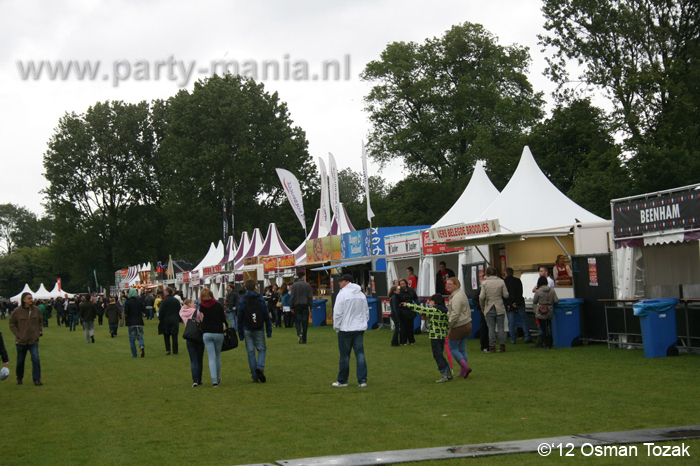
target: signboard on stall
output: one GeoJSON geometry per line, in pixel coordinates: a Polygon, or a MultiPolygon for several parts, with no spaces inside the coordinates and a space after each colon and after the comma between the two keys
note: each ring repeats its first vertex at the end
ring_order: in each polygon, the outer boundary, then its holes
{"type": "Polygon", "coordinates": [[[595,257],[590,257],[586,260],[588,261],[589,281],[589,286],[598,286],[598,280],[597,263],[595,257]]]}
{"type": "Polygon", "coordinates": [[[243,264],[244,266],[257,265],[258,263],[258,257],[249,257],[243,259],[243,264]]]}
{"type": "Polygon", "coordinates": [[[342,259],[365,257],[369,257],[370,246],[369,230],[360,230],[342,234],[341,245],[342,259]]]}
{"type": "Polygon", "coordinates": [[[473,236],[497,233],[500,232],[500,223],[498,219],[484,221],[467,224],[461,224],[451,225],[443,227],[433,228],[429,229],[430,238],[432,242],[446,242],[465,239],[473,236]]]}
{"type": "Polygon", "coordinates": [[[182,283],[189,283],[190,281],[190,272],[182,272],[184,273],[180,274],[182,278],[182,283]]]}
{"type": "Polygon", "coordinates": [[[270,256],[266,257],[261,257],[260,260],[261,260],[263,264],[263,268],[264,272],[272,272],[276,270],[278,266],[278,258],[275,256],[270,256]]]}
{"type": "Polygon", "coordinates": [[[417,231],[412,231],[395,235],[389,235],[385,237],[386,256],[390,257],[415,254],[420,254],[420,249],[421,233],[418,229],[417,231]]]}
{"type": "Polygon", "coordinates": [[[449,247],[444,243],[436,243],[432,240],[430,235],[430,231],[424,231],[422,235],[423,247],[423,253],[427,255],[432,254],[441,254],[460,251],[464,250],[463,246],[459,248],[449,247]]]}
{"type": "Polygon", "coordinates": [[[199,271],[191,271],[190,274],[189,278],[191,283],[192,283],[196,286],[198,285],[201,277],[201,275],[199,271]]]}
{"type": "Polygon", "coordinates": [[[218,273],[222,270],[222,266],[220,265],[215,265],[217,266],[208,267],[204,267],[202,271],[202,275],[205,276],[213,275],[218,273]]]}
{"type": "Polygon", "coordinates": [[[615,238],[622,237],[640,235],[647,232],[675,229],[687,229],[700,226],[700,193],[694,188],[687,190],[673,192],[662,195],[656,195],[652,197],[613,203],[613,214],[614,234],[615,238]]]}
{"type": "Polygon", "coordinates": [[[307,263],[314,263],[325,262],[333,260],[341,260],[342,256],[341,245],[341,235],[333,235],[306,241],[307,263]]]}
{"type": "Polygon", "coordinates": [[[281,256],[278,257],[278,267],[280,268],[284,268],[293,267],[295,264],[295,257],[294,253],[289,255],[281,256]]]}

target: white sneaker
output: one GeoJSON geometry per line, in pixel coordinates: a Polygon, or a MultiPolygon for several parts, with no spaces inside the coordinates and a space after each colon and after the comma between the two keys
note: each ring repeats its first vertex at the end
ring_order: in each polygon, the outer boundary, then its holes
{"type": "Polygon", "coordinates": [[[333,382],[332,385],[334,387],[347,387],[348,385],[347,383],[343,384],[339,382],[335,381],[337,382],[333,382]]]}
{"type": "Polygon", "coordinates": [[[367,387],[367,383],[361,383],[357,386],[360,388],[365,388],[367,387]]]}

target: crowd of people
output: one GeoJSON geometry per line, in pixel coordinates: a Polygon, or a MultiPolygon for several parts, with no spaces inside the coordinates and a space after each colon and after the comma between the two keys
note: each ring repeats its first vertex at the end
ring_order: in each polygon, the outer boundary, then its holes
{"type": "MultiPolygon", "coordinates": [[[[193,388],[202,385],[203,360],[206,349],[212,385],[217,388],[221,381],[221,354],[227,329],[231,328],[245,344],[252,383],[266,383],[265,365],[267,354],[266,340],[272,337],[273,328],[291,328],[293,321],[299,345],[307,343],[309,315],[313,300],[311,287],[301,271],[295,283],[267,286],[261,293],[255,280],[247,280],[239,292],[229,283],[225,300],[216,300],[210,288],[202,288],[197,300],[183,298],[182,293],[169,287],[160,295],[148,290],[140,293],[134,287],[118,297],[89,295],[34,301],[31,293],[23,293],[19,305],[15,307],[7,301],[0,302],[0,315],[10,318],[10,329],[14,335],[17,352],[16,378],[18,386],[23,383],[26,354],[30,354],[33,368],[32,378],[35,385],[42,386],[38,344],[55,311],[56,325],[76,332],[78,324],[83,327],[86,343],[95,344],[95,321],[101,326],[106,315],[111,338],[116,338],[120,327],[127,327],[132,358],[145,357],[144,325],[147,320],[158,319],[158,334],[163,335],[165,355],[178,355],[180,326],[194,319],[198,332],[198,338],[186,338],[193,388]]],[[[425,317],[433,356],[440,374],[439,384],[453,380],[453,373],[443,351],[461,367],[458,376],[466,379],[472,371],[466,349],[466,341],[472,334],[472,315],[469,301],[453,271],[442,261],[435,280],[439,291],[421,304],[416,293],[417,279],[411,266],[407,269],[408,277],[396,280],[390,290],[391,321],[395,324],[390,346],[415,345],[415,325],[417,313],[425,317]]],[[[505,316],[508,315],[508,333],[512,344],[516,339],[516,316],[519,316],[526,344],[533,342],[526,317],[522,283],[509,267],[503,280],[495,267],[487,267],[474,307],[480,310],[482,351],[489,353],[506,352],[505,316]]],[[[349,273],[339,279],[340,290],[333,306],[333,326],[337,333],[340,356],[339,371],[334,387],[348,386],[350,355],[354,351],[357,362],[358,387],[367,387],[367,368],[363,338],[369,318],[369,309],[365,295],[349,273]]],[[[542,266],[532,300],[539,329],[537,342],[532,348],[552,348],[551,318],[558,298],[554,289],[556,285],[546,268],[542,266]]],[[[570,280],[570,272],[557,257],[558,277],[563,281],[570,280]]],[[[9,363],[9,358],[0,332],[0,355],[5,368],[9,363]]]]}

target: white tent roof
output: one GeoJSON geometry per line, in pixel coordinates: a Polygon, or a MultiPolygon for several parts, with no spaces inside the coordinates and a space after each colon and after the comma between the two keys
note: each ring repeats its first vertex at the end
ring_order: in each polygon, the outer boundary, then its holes
{"type": "Polygon", "coordinates": [[[235,240],[233,236],[229,236],[227,242],[224,255],[218,264],[222,266],[233,259],[237,251],[237,246],[235,240]]]}
{"type": "Polygon", "coordinates": [[[201,272],[204,267],[208,267],[218,262],[220,259],[223,253],[218,251],[216,246],[212,242],[208,251],[204,258],[200,262],[192,271],[199,271],[201,272]]]}
{"type": "Polygon", "coordinates": [[[605,220],[589,212],[571,200],[554,186],[541,170],[535,161],[529,148],[525,146],[518,166],[510,181],[500,194],[474,221],[498,219],[503,233],[523,233],[527,232],[550,233],[563,233],[577,223],[601,222],[605,220]]]}
{"type": "Polygon", "coordinates": [[[52,297],[49,291],[44,287],[43,283],[41,283],[39,288],[34,294],[34,299],[49,299],[52,297]]]}
{"type": "Polygon", "coordinates": [[[339,206],[340,213],[336,212],[332,218],[330,235],[338,235],[344,233],[354,232],[355,230],[348,216],[343,203],[340,203],[339,206]],[[339,217],[340,221],[337,221],[339,217]]]}
{"type": "Polygon", "coordinates": [[[58,282],[56,282],[50,294],[52,298],[65,297],[67,294],[68,298],[70,298],[74,297],[74,294],[65,292],[66,291],[59,291],[59,287],[58,282]]]}
{"type": "Polygon", "coordinates": [[[33,297],[35,293],[34,293],[28,285],[26,283],[22,291],[18,294],[10,298],[10,301],[19,303],[22,294],[26,292],[31,293],[33,297]]]}
{"type": "Polygon", "coordinates": [[[243,259],[252,257],[256,257],[261,249],[263,244],[263,239],[261,234],[259,228],[255,228],[247,248],[234,264],[234,270],[240,270],[243,265],[243,259]]]}
{"type": "Polygon", "coordinates": [[[445,215],[434,224],[432,228],[441,227],[462,223],[473,223],[481,213],[499,196],[499,192],[488,177],[484,169],[482,161],[477,161],[475,165],[473,173],[468,184],[460,197],[445,215]]]}
{"type": "Polygon", "coordinates": [[[268,228],[265,241],[261,248],[259,255],[264,256],[273,256],[291,254],[292,252],[285,244],[280,235],[275,223],[271,223],[268,228]]]}
{"type": "Polygon", "coordinates": [[[251,241],[249,237],[247,232],[243,232],[236,253],[233,258],[234,265],[243,258],[244,254],[249,247],[251,241]]]}

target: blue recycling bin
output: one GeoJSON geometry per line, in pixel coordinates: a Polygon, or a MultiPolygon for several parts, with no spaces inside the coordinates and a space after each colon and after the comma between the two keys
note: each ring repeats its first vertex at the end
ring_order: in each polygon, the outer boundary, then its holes
{"type": "Polygon", "coordinates": [[[554,313],[552,321],[552,330],[554,347],[571,347],[581,345],[581,318],[580,309],[584,299],[574,298],[568,299],[560,299],[558,303],[554,305],[554,313]]]}
{"type": "Polygon", "coordinates": [[[645,357],[649,358],[664,357],[672,355],[678,355],[677,342],[678,338],[677,336],[676,315],[675,306],[679,303],[679,299],[669,298],[663,298],[661,299],[651,299],[639,301],[633,305],[634,315],[639,316],[642,333],[642,339],[645,357]]]}
{"type": "Polygon", "coordinates": [[[313,301],[312,312],[312,326],[321,326],[326,325],[327,316],[326,313],[326,307],[327,299],[317,299],[313,301]]]}
{"type": "Polygon", "coordinates": [[[380,299],[368,297],[366,297],[369,309],[369,318],[367,324],[367,329],[373,329],[378,327],[379,319],[379,307],[380,299]]]}
{"type": "Polygon", "coordinates": [[[471,315],[472,331],[468,339],[475,339],[475,334],[481,330],[481,320],[480,311],[474,308],[473,299],[468,299],[471,310],[471,315]]]}

